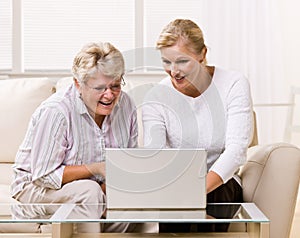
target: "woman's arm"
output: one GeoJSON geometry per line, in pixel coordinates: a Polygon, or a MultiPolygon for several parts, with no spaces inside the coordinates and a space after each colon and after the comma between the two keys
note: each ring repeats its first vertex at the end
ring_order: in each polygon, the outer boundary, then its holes
{"type": "Polygon", "coordinates": [[[74,180],[85,179],[92,177],[93,175],[88,168],[84,165],[72,165],[68,166],[65,166],[62,179],[62,184],[65,184],[74,181],[74,180]]]}
{"type": "Polygon", "coordinates": [[[66,137],[67,125],[64,115],[55,109],[53,108],[43,108],[43,109],[36,111],[33,116],[24,145],[25,148],[29,146],[31,147],[30,155],[31,159],[31,166],[32,180],[36,183],[42,186],[54,189],[58,189],[61,187],[62,177],[64,169],[63,163],[68,144],[66,137]]]}
{"type": "Polygon", "coordinates": [[[73,181],[76,180],[83,179],[87,179],[93,176],[101,176],[105,179],[106,173],[105,162],[99,162],[95,163],[82,165],[71,165],[65,166],[63,175],[62,180],[62,184],[68,183],[73,181]]]}
{"type": "Polygon", "coordinates": [[[246,160],[246,154],[248,146],[251,141],[251,137],[253,129],[253,118],[252,101],[250,93],[250,89],[248,81],[244,78],[240,78],[231,87],[226,99],[227,121],[226,125],[225,144],[225,149],[218,159],[213,165],[210,170],[217,174],[222,180],[224,184],[233,177],[234,173],[238,170],[240,166],[244,164],[246,160]]]}

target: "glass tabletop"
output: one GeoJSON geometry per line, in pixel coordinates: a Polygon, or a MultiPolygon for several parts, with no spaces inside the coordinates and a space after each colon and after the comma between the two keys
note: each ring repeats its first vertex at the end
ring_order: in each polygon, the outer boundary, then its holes
{"type": "Polygon", "coordinates": [[[113,209],[115,210],[106,209],[106,204],[0,204],[0,223],[63,223],[94,222],[101,222],[105,223],[114,222],[133,222],[137,223],[150,222],[180,222],[199,223],[238,222],[269,222],[268,218],[260,211],[254,203],[243,203],[239,204],[235,203],[220,203],[216,204],[208,204],[205,210],[195,210],[191,209],[187,210],[182,209],[178,210],[145,210],[141,209],[135,210],[127,210],[123,209],[121,210],[113,209]]]}

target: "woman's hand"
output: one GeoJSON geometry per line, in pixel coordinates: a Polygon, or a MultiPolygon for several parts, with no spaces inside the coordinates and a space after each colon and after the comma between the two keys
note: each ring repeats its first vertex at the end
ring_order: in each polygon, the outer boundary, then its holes
{"type": "Polygon", "coordinates": [[[208,172],[206,179],[206,186],[207,194],[211,192],[224,183],[223,182],[223,181],[221,177],[216,173],[212,171],[208,172]]]}
{"type": "Polygon", "coordinates": [[[98,163],[94,163],[85,165],[88,170],[91,174],[95,176],[95,175],[99,175],[105,178],[106,176],[105,162],[100,162],[98,163]]]}
{"type": "Polygon", "coordinates": [[[65,184],[71,182],[75,180],[83,179],[87,179],[91,177],[92,176],[99,175],[105,178],[106,173],[105,168],[105,162],[99,162],[101,163],[96,163],[85,165],[73,165],[65,166],[65,167],[62,180],[62,184],[65,184]]]}

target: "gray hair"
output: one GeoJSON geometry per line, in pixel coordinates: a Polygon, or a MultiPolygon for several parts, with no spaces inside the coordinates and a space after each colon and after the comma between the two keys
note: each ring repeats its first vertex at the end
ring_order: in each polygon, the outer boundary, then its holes
{"type": "Polygon", "coordinates": [[[111,43],[105,42],[99,42],[95,43],[89,43],[84,46],[78,53],[75,57],[73,61],[72,72],[74,78],[80,82],[84,82],[93,77],[96,73],[101,72],[106,76],[111,77],[115,79],[121,78],[125,70],[125,66],[124,59],[120,51],[114,47],[111,43]]]}

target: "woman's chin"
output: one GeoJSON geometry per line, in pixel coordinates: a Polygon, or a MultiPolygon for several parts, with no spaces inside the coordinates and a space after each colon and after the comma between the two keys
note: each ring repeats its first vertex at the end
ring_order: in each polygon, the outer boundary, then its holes
{"type": "Polygon", "coordinates": [[[175,88],[179,89],[183,89],[187,87],[189,83],[188,82],[186,79],[176,80],[174,79],[172,82],[175,87],[175,88]]]}
{"type": "Polygon", "coordinates": [[[101,115],[107,115],[111,114],[112,111],[114,107],[112,106],[105,106],[99,105],[96,110],[96,114],[101,115]]]}
{"type": "Polygon", "coordinates": [[[97,114],[100,115],[104,115],[105,116],[111,114],[112,110],[113,109],[100,109],[102,110],[97,110],[97,114]]]}

